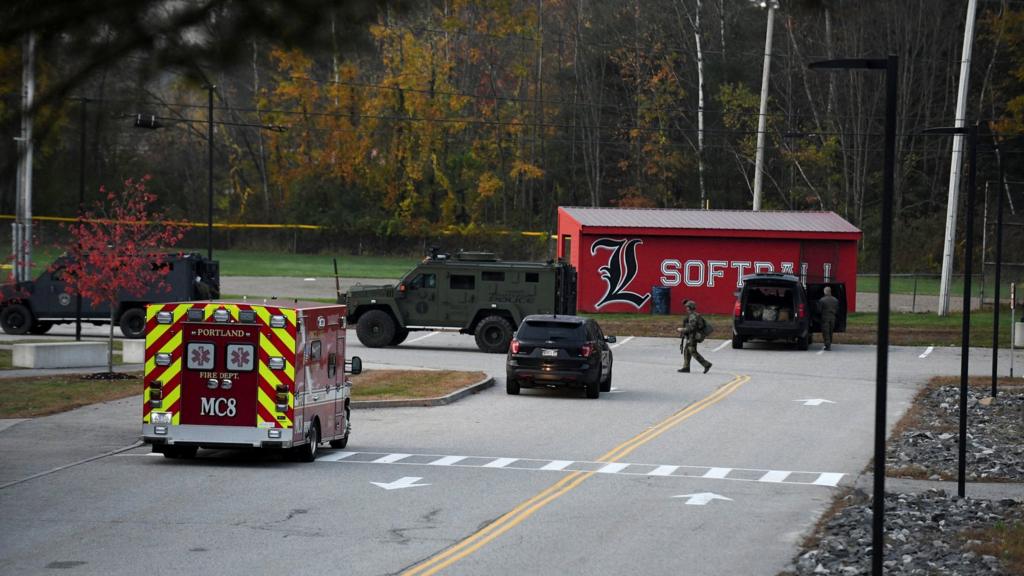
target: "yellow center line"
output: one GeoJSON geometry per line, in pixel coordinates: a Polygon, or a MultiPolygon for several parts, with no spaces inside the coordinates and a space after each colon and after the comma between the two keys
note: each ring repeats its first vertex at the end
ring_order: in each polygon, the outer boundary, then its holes
{"type": "MultiPolygon", "coordinates": [[[[572,490],[597,472],[575,471],[512,509],[493,522],[440,553],[402,572],[400,576],[430,576],[461,560],[525,520],[546,505],[572,490]]],[[[641,433],[615,447],[597,460],[603,462],[615,462],[692,416],[724,399],[750,380],[750,376],[733,374],[734,378],[708,396],[682,409],[641,433]]]]}

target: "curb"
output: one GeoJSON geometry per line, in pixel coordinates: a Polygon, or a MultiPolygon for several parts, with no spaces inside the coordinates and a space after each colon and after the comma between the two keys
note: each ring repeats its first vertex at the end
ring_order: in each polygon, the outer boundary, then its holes
{"type": "Polygon", "coordinates": [[[494,377],[487,377],[481,381],[450,393],[442,397],[398,400],[377,400],[351,401],[352,408],[387,408],[410,407],[430,407],[450,404],[468,395],[477,393],[494,385],[494,377]]]}

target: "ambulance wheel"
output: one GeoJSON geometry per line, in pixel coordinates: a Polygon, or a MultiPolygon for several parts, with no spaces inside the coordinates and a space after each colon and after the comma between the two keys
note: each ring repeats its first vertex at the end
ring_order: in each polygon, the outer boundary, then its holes
{"type": "Polygon", "coordinates": [[[400,344],[405,341],[409,334],[409,330],[402,328],[396,328],[395,334],[390,343],[391,346],[396,346],[400,344]]]}
{"type": "Polygon", "coordinates": [[[318,447],[320,440],[320,433],[318,423],[314,422],[311,426],[309,434],[307,438],[310,442],[297,448],[295,454],[297,460],[301,462],[313,462],[316,458],[318,451],[318,447]]]}
{"type": "Polygon", "coordinates": [[[5,307],[0,314],[0,327],[6,333],[16,335],[22,335],[28,333],[34,324],[34,320],[31,313],[27,307],[21,304],[12,304],[5,307]]]}
{"type": "Polygon", "coordinates": [[[30,333],[39,335],[47,333],[54,326],[53,322],[45,321],[37,321],[34,325],[30,330],[30,333]]]}
{"type": "Polygon", "coordinates": [[[395,337],[396,329],[395,321],[387,312],[380,310],[370,310],[361,316],[357,324],[357,337],[363,345],[372,348],[377,348],[389,345],[395,337]]]}
{"type": "Polygon", "coordinates": [[[520,385],[518,379],[512,373],[507,371],[506,378],[506,393],[509,395],[519,395],[520,391],[520,385]]]}
{"type": "Polygon", "coordinates": [[[602,392],[610,392],[612,383],[612,368],[610,365],[605,381],[601,383],[600,390],[602,392]]]}
{"type": "Polygon", "coordinates": [[[744,340],[742,336],[737,335],[733,335],[732,340],[732,349],[743,349],[744,340]]]}
{"type": "Polygon", "coordinates": [[[135,339],[142,338],[144,334],[146,322],[145,313],[142,308],[132,308],[123,312],[119,321],[119,325],[124,337],[135,339]]]}
{"type": "Polygon", "coordinates": [[[597,377],[592,380],[587,382],[585,390],[586,396],[589,399],[595,399],[599,398],[601,390],[600,391],[602,377],[600,368],[599,367],[597,377]]]}
{"type": "Polygon", "coordinates": [[[329,443],[332,448],[338,449],[342,449],[346,447],[348,442],[351,429],[350,416],[350,408],[346,406],[345,412],[346,426],[345,431],[345,435],[340,439],[333,440],[329,443]]]}
{"type": "Polygon", "coordinates": [[[504,353],[508,351],[513,329],[507,320],[501,316],[493,315],[487,317],[480,321],[475,330],[475,337],[478,348],[484,352],[493,353],[504,353]]]}

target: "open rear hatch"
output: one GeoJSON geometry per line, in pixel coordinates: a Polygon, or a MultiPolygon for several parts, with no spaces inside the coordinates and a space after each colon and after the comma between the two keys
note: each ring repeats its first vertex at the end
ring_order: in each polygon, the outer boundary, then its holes
{"type": "Polygon", "coordinates": [[[745,324],[762,324],[767,327],[781,327],[796,322],[799,304],[797,291],[793,285],[761,282],[748,284],[744,292],[744,300],[742,304],[742,319],[745,324]]]}

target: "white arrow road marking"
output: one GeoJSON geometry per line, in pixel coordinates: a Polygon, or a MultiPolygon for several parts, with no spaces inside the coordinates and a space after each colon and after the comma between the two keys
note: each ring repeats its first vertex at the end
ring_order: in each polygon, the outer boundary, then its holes
{"type": "Polygon", "coordinates": [[[429,486],[431,484],[417,484],[415,483],[423,478],[420,477],[404,477],[389,483],[373,482],[370,483],[386,490],[392,490],[413,487],[429,486]]]}
{"type": "Polygon", "coordinates": [[[440,333],[441,332],[431,332],[427,334],[407,341],[406,344],[407,344],[419,341],[436,335],[440,333]]]}
{"type": "Polygon", "coordinates": [[[687,498],[686,505],[692,505],[703,506],[714,500],[732,501],[731,498],[708,492],[703,493],[687,494],[673,496],[673,498],[687,498]]]}
{"type": "Polygon", "coordinates": [[[802,402],[804,406],[819,406],[826,403],[834,404],[835,402],[825,399],[818,398],[816,399],[803,399],[793,400],[796,402],[802,402]]]}
{"type": "Polygon", "coordinates": [[[934,351],[934,346],[928,346],[925,350],[920,356],[919,354],[919,358],[923,359],[927,357],[928,355],[934,351]]]}
{"type": "Polygon", "coordinates": [[[633,336],[629,336],[622,340],[617,342],[616,343],[611,345],[610,348],[615,348],[624,344],[628,342],[634,338],[633,336]]]}
{"type": "Polygon", "coordinates": [[[728,340],[724,340],[719,346],[712,350],[712,352],[717,352],[722,349],[726,347],[726,345],[730,343],[732,341],[728,340]]]}

